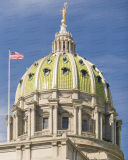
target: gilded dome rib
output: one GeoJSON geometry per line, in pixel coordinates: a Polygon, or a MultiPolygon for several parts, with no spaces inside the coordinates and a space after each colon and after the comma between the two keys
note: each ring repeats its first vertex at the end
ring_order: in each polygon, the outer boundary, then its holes
{"type": "Polygon", "coordinates": [[[73,88],[78,88],[78,82],[77,75],[77,71],[75,61],[72,55],[72,54],[69,53],[68,55],[70,59],[72,64],[73,78],[73,88]]]}
{"type": "Polygon", "coordinates": [[[52,88],[57,88],[58,86],[57,81],[58,67],[58,63],[60,55],[60,53],[58,53],[56,57],[54,66],[53,75],[52,88]]]}

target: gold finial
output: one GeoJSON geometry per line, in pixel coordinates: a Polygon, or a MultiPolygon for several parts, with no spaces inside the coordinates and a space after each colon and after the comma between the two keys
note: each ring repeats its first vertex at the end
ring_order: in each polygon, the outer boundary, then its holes
{"type": "Polygon", "coordinates": [[[65,21],[66,13],[66,9],[68,6],[67,2],[65,2],[64,5],[65,9],[64,7],[63,10],[59,10],[62,12],[63,20],[62,18],[61,23],[65,23],[66,25],[66,19],[65,21]]]}
{"type": "Polygon", "coordinates": [[[93,92],[94,93],[96,93],[95,89],[93,92]]]}
{"type": "Polygon", "coordinates": [[[54,84],[53,88],[56,88],[56,85],[54,84]]]}
{"type": "Polygon", "coordinates": [[[77,85],[76,84],[74,88],[77,89],[77,85]]]}

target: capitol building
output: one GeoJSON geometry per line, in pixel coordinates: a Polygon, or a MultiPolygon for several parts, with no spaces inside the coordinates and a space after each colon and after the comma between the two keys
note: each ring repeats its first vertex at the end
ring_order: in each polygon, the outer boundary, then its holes
{"type": "MultiPolygon", "coordinates": [[[[103,74],[96,66],[75,52],[76,45],[73,39],[73,35],[68,31],[65,18],[66,16],[66,6],[62,11],[63,18],[61,22],[60,31],[55,34],[55,38],[52,44],[52,53],[34,62],[21,78],[18,85],[16,92],[14,105],[12,107],[12,114],[10,117],[10,132],[8,133],[10,141],[4,143],[0,143],[0,159],[3,160],[124,160],[124,155],[121,149],[121,130],[122,120],[118,120],[118,115],[114,107],[111,93],[109,83],[104,79],[103,74]]],[[[5,119],[9,119],[7,115],[5,119]]],[[[7,127],[9,126],[7,122],[7,127]]]]}

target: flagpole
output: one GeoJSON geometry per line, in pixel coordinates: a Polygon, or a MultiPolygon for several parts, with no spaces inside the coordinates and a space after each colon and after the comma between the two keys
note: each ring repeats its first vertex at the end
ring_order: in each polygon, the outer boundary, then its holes
{"type": "Polygon", "coordinates": [[[7,137],[7,141],[10,142],[10,47],[9,49],[9,63],[8,68],[9,66],[8,71],[8,128],[7,137]]]}

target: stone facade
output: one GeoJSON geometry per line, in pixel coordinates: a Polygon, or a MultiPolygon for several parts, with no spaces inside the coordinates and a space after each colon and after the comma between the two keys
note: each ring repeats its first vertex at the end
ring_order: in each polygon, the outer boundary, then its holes
{"type": "MultiPolygon", "coordinates": [[[[50,60],[50,54],[48,57],[36,62],[36,67],[31,66],[23,77],[23,84],[18,85],[16,96],[16,100],[12,108],[12,116],[10,116],[10,134],[8,132],[9,142],[0,144],[0,158],[7,160],[49,160],[47,159],[56,160],[99,160],[124,160],[124,156],[121,150],[121,129],[122,121],[117,119],[118,114],[116,112],[113,106],[112,99],[110,92],[109,86],[106,82],[101,73],[96,67],[89,62],[75,54],[75,44],[73,40],[72,35],[67,32],[65,24],[62,24],[59,34],[56,34],[54,42],[52,43],[53,55],[50,60]],[[66,70],[65,74],[63,70],[67,67],[60,68],[61,73],[58,77],[58,63],[68,64],[72,68],[66,70]],[[59,86],[58,80],[62,81],[68,74],[68,70],[73,73],[66,80],[65,87],[61,84],[59,86]],[[59,62],[60,55],[65,55],[66,53],[68,57],[64,57],[62,62],[59,62]],[[43,68],[43,70],[39,76],[42,64],[50,68],[43,68]],[[49,82],[50,87],[40,88],[44,85],[46,86],[49,82]],[[55,62],[54,67],[54,73],[53,68],[52,62],[55,62]],[[35,75],[35,79],[30,76],[35,75]],[[84,68],[82,68],[84,64],[84,68]]],[[[6,119],[8,119],[7,115],[6,119]]]]}

